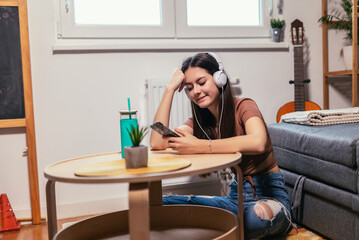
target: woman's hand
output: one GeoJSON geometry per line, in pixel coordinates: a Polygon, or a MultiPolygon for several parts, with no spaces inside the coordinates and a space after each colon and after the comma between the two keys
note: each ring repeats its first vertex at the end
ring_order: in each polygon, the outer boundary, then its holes
{"type": "MultiPolygon", "coordinates": [[[[183,72],[179,69],[175,69],[171,78],[171,79],[167,85],[164,92],[154,118],[154,122],[158,121],[162,122],[165,126],[169,126],[170,113],[173,99],[176,89],[182,90],[184,86],[184,76],[183,72]]],[[[154,131],[152,131],[150,141],[151,148],[156,149],[164,149],[169,147],[167,138],[162,138],[162,136],[154,131]]]]}
{"type": "Polygon", "coordinates": [[[170,81],[169,82],[167,86],[170,89],[174,91],[176,91],[178,89],[179,92],[183,89],[185,85],[184,78],[184,74],[181,70],[181,69],[176,68],[174,71],[170,81]]]}
{"type": "Polygon", "coordinates": [[[186,131],[179,128],[174,128],[175,132],[179,134],[182,137],[170,137],[168,138],[169,142],[169,147],[170,147],[174,150],[179,152],[181,154],[187,154],[202,153],[201,148],[201,140],[200,140],[191,134],[186,131]]]}

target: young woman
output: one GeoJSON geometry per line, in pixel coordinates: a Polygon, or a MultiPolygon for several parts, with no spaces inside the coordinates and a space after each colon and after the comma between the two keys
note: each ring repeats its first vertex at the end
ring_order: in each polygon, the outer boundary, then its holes
{"type": "MultiPolygon", "coordinates": [[[[160,134],[152,131],[150,140],[152,149],[164,149],[170,147],[182,154],[207,153],[225,153],[242,152],[242,160],[241,167],[245,179],[243,183],[244,215],[245,239],[268,237],[280,235],[288,232],[291,228],[290,203],[285,187],[283,176],[280,172],[275,160],[269,135],[263,118],[255,102],[247,98],[233,98],[230,83],[224,71],[223,66],[217,55],[213,53],[199,53],[184,60],[181,69],[176,69],[164,92],[161,102],[156,113],[154,121],[160,121],[168,127],[172,101],[175,91],[184,89],[191,101],[193,117],[189,119],[182,125],[174,129],[181,137],[162,138],[160,134]]],[[[226,197],[212,196],[182,196],[172,195],[163,197],[163,204],[197,204],[223,208],[237,214],[237,185],[236,179],[230,185],[230,192],[226,197]]]]}

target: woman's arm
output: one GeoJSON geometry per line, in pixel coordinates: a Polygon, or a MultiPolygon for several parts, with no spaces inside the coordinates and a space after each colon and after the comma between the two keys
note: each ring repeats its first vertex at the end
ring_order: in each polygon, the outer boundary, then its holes
{"type": "Polygon", "coordinates": [[[247,155],[253,155],[262,153],[266,150],[267,140],[267,135],[266,128],[262,119],[258,117],[251,117],[246,121],[245,125],[246,135],[232,137],[230,138],[210,140],[198,139],[186,131],[184,131],[181,129],[174,129],[184,137],[178,138],[169,138],[169,146],[178,151],[182,154],[205,153],[227,153],[240,152],[247,155]]]}
{"type": "Polygon", "coordinates": [[[260,117],[255,116],[250,118],[246,121],[245,126],[246,135],[237,136],[230,138],[219,140],[221,139],[212,141],[212,151],[217,153],[240,152],[247,155],[254,155],[263,153],[266,149],[268,139],[265,124],[260,117]]]}
{"type": "MultiPolygon", "coordinates": [[[[177,89],[180,91],[184,88],[184,76],[183,72],[179,69],[175,69],[175,70],[170,81],[167,85],[156,113],[153,122],[159,121],[168,127],[169,123],[171,107],[174,94],[177,89]]],[[[151,131],[150,144],[152,149],[163,149],[168,148],[168,139],[163,137],[158,133],[153,130],[151,131]]]]}

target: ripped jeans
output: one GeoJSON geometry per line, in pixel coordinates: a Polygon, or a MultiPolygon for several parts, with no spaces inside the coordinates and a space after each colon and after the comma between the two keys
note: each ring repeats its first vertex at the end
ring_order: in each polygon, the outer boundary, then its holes
{"type": "MultiPolygon", "coordinates": [[[[244,204],[243,208],[244,220],[244,232],[246,240],[247,239],[269,237],[282,235],[290,231],[292,226],[291,222],[290,203],[288,195],[285,186],[283,175],[280,173],[271,173],[252,177],[255,189],[255,196],[254,196],[251,184],[245,179],[243,183],[243,200],[244,204]],[[259,217],[254,210],[255,205],[261,202],[268,202],[266,201],[277,204],[277,211],[273,211],[273,218],[269,219],[264,217],[259,217]]],[[[163,205],[176,204],[186,204],[203,205],[221,208],[228,210],[235,214],[238,214],[238,201],[237,184],[234,180],[230,185],[230,190],[228,195],[224,197],[214,196],[200,196],[188,195],[190,196],[175,195],[163,196],[163,205]]]]}

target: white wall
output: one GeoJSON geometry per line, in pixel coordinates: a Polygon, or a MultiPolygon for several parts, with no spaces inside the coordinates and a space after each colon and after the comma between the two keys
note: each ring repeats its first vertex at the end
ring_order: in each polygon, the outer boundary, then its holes
{"type": "MultiPolygon", "coordinates": [[[[44,189],[47,180],[43,177],[43,169],[52,163],[69,158],[98,153],[116,151],[120,150],[118,110],[126,108],[128,96],[132,99],[132,108],[141,109],[142,93],[145,78],[169,78],[174,68],[179,66],[184,58],[196,52],[134,52],[58,54],[54,55],[52,49],[55,32],[52,0],[28,0],[30,44],[38,162],[41,202],[42,207],[46,206],[44,189]]],[[[274,123],[277,110],[285,103],[293,100],[293,86],[287,83],[293,78],[293,53],[291,48],[287,51],[244,50],[238,51],[217,51],[221,58],[230,77],[240,79],[241,96],[254,98],[261,109],[267,123],[274,123]]],[[[24,129],[0,129],[0,193],[7,193],[17,216],[30,216],[30,206],[26,158],[21,155],[26,145],[24,129]]],[[[304,22],[308,50],[306,54],[309,60],[307,76],[312,80],[309,86],[310,100],[322,105],[322,62],[321,29],[317,22],[321,12],[321,1],[305,0],[286,0],[284,4],[284,16],[287,24],[285,41],[289,41],[289,24],[297,18],[304,22]]],[[[127,185],[91,185],[57,184],[57,201],[60,206],[59,217],[85,214],[92,202],[101,199],[107,199],[94,208],[93,211],[105,211],[110,208],[127,208],[127,185]],[[77,206],[77,212],[70,207],[77,206]],[[78,206],[85,206],[82,211],[78,206]]],[[[350,101],[331,87],[330,92],[330,108],[350,107],[350,101]]],[[[337,51],[330,52],[332,70],[344,67],[337,51]]],[[[331,49],[340,48],[342,44],[341,36],[331,32],[331,49]]],[[[42,215],[47,215],[43,210],[42,215]]]]}

